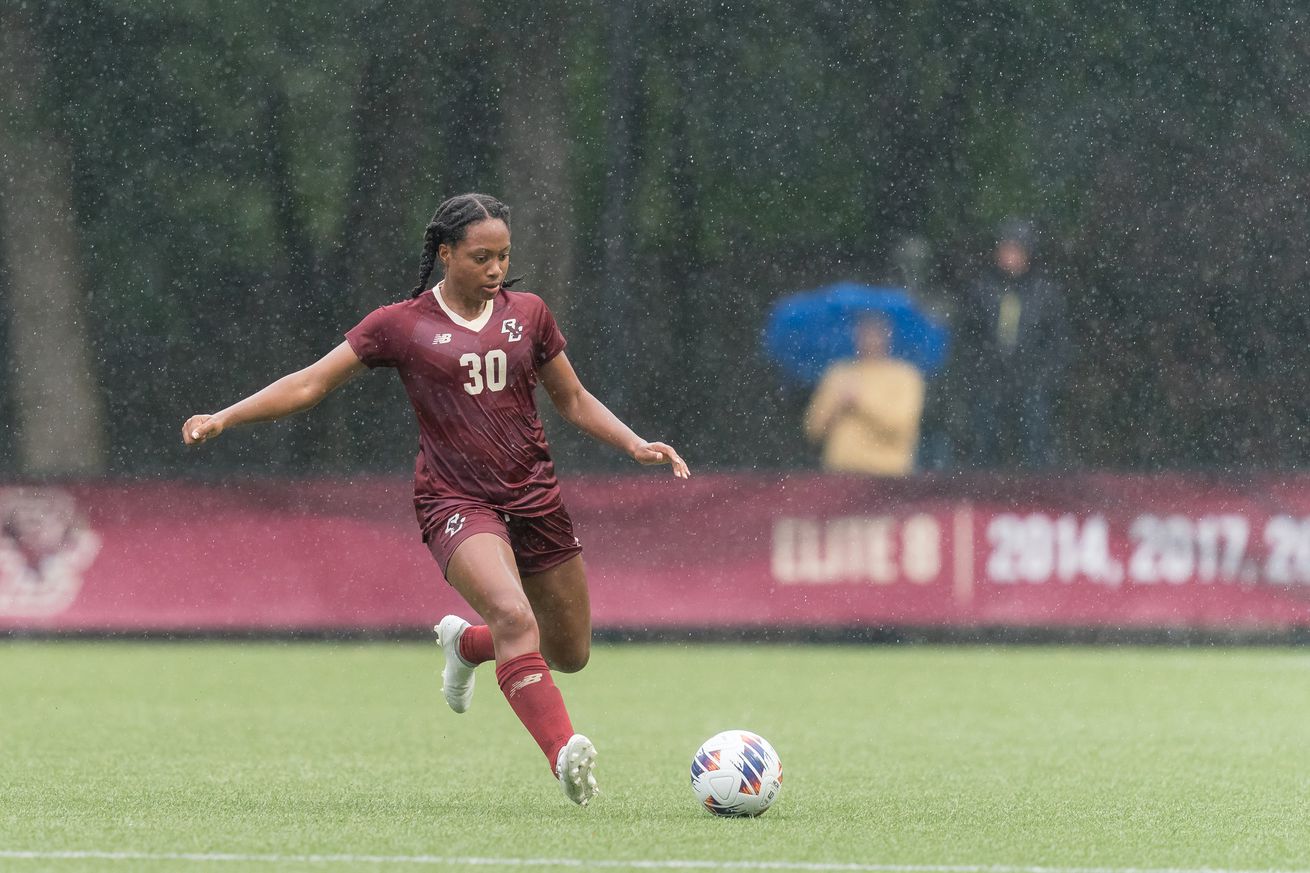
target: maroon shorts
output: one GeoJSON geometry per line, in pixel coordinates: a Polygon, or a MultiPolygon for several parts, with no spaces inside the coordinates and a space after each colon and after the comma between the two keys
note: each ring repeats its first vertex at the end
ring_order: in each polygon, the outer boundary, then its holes
{"type": "Polygon", "coordinates": [[[463,541],[475,533],[491,533],[505,540],[513,552],[520,575],[532,575],[551,569],[581,553],[582,549],[573,529],[571,518],[563,506],[545,515],[527,517],[498,512],[482,505],[468,504],[449,508],[441,522],[430,530],[426,542],[444,575],[452,556],[463,541]]]}

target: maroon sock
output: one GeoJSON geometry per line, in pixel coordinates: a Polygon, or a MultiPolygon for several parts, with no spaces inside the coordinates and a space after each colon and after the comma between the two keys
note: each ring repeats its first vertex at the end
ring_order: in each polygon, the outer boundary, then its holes
{"type": "Polygon", "coordinates": [[[499,684],[511,707],[544,752],[553,773],[559,751],[574,733],[561,695],[542,656],[537,651],[512,658],[497,665],[496,673],[499,684]]]}
{"type": "Polygon", "coordinates": [[[477,625],[466,628],[461,636],[458,648],[458,652],[461,658],[470,664],[475,665],[493,660],[495,656],[493,642],[489,627],[485,625],[477,625]]]}

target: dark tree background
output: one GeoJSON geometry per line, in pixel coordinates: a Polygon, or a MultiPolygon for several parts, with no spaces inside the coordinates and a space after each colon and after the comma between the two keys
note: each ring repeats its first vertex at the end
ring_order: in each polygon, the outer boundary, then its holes
{"type": "MultiPolygon", "coordinates": [[[[947,306],[987,258],[993,226],[1010,213],[1034,217],[1046,231],[1040,259],[1069,291],[1076,355],[1062,395],[1059,434],[1070,466],[1119,468],[1290,468],[1306,461],[1310,206],[1310,20],[1294,4],[1200,0],[1156,4],[939,0],[810,3],[548,0],[534,4],[312,0],[179,4],[163,0],[5,0],[0,116],[0,243],[0,470],[14,476],[95,468],[118,474],[398,471],[409,468],[415,437],[399,382],[381,373],[357,380],[313,413],[184,454],[177,432],[187,413],[215,410],[329,349],[370,308],[405,297],[414,281],[423,224],[442,197],[474,188],[503,196],[515,209],[515,270],[556,309],[583,380],[641,433],[675,443],[697,467],[775,467],[811,463],[797,423],[804,398],[761,360],[757,337],[769,304],[780,295],[839,279],[893,280],[892,250],[907,233],[925,237],[933,251],[929,281],[947,306]],[[33,372],[73,372],[80,354],[94,363],[93,395],[59,388],[64,419],[29,410],[33,372]],[[34,265],[71,258],[50,304],[82,327],[34,344],[32,295],[51,284],[34,265]],[[53,464],[31,454],[70,419],[83,431],[53,464]],[[54,215],[69,229],[68,242],[24,233],[54,215]],[[65,207],[32,193],[31,179],[70,192],[65,207]]],[[[562,468],[605,467],[621,460],[548,423],[562,468]]]]}

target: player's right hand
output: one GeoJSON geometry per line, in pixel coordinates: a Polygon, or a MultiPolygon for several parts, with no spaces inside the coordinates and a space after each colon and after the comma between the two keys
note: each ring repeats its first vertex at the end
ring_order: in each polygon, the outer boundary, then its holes
{"type": "Polygon", "coordinates": [[[201,443],[218,436],[223,431],[223,424],[217,416],[209,414],[192,415],[183,425],[182,432],[184,443],[190,445],[201,443]]]}

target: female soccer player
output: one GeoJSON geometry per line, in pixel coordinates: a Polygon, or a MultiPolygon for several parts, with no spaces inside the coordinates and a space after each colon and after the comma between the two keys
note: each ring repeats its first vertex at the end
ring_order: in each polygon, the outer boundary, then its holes
{"type": "Polygon", "coordinates": [[[509,291],[510,209],[487,194],[464,194],[442,202],[426,229],[419,279],[410,300],[378,308],[345,334],[346,340],[309,367],[286,376],[220,412],[191,416],[182,427],[186,445],[202,443],[237,425],[275,419],[310,408],[367,367],[396,368],[414,409],[421,432],[413,498],[424,540],[448,581],[487,624],[474,626],[454,615],[445,616],[435,629],[444,654],[443,693],[451,709],[461,714],[471,703],[476,665],[495,659],[497,682],[512,708],[544,752],[567,798],[584,807],[598,791],[593,771],[597,752],[592,742],[574,729],[550,670],[577,672],[589,659],[591,627],[588,589],[579,545],[562,498],[532,392],[539,379],[562,417],[593,437],[623,451],[640,464],[671,464],[675,477],[689,478],[688,466],[670,445],[642,440],[581,385],[564,351],[566,343],[545,303],[532,293],[509,291]],[[427,285],[438,259],[445,277],[434,286],[427,285]]]}

